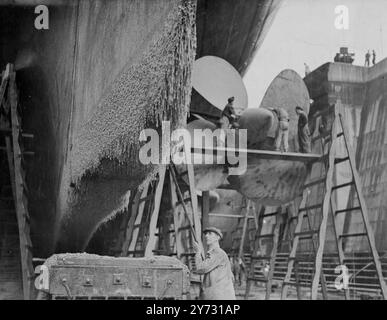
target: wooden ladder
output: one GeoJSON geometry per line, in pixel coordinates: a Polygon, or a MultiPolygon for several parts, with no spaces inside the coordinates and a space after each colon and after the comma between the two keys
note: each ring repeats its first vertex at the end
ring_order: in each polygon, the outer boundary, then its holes
{"type": "Polygon", "coordinates": [[[194,240],[201,245],[201,227],[200,218],[198,214],[198,206],[196,192],[194,186],[194,173],[192,164],[185,164],[186,170],[180,173],[172,162],[168,165],[160,165],[157,180],[147,183],[142,190],[138,190],[133,202],[130,219],[127,225],[125,239],[122,246],[121,256],[151,256],[155,254],[162,254],[175,256],[190,267],[194,268],[194,255],[192,243],[194,240]],[[161,200],[167,198],[163,195],[169,194],[169,210],[160,214],[160,208],[161,200]],[[183,180],[189,183],[185,191],[183,187],[184,183],[183,180]],[[169,191],[167,190],[166,186],[169,186],[169,191]]]}
{"type": "Polygon", "coordinates": [[[248,275],[246,281],[245,299],[248,299],[250,293],[252,282],[261,282],[265,283],[265,299],[269,300],[271,295],[274,270],[279,240],[280,227],[282,222],[282,216],[284,208],[283,206],[275,208],[273,212],[266,213],[267,209],[268,208],[262,207],[259,213],[258,222],[258,227],[255,233],[254,239],[254,243],[249,266],[248,269],[248,275]],[[271,233],[262,234],[262,226],[265,218],[273,217],[274,215],[276,221],[273,226],[271,233]],[[258,252],[262,252],[261,247],[261,239],[270,239],[272,242],[270,253],[267,255],[258,254],[258,252]],[[258,264],[263,264],[261,263],[268,260],[269,264],[268,276],[264,276],[263,273],[257,274],[258,264]]]}
{"type": "Polygon", "coordinates": [[[236,228],[232,231],[232,240],[231,251],[233,255],[237,255],[238,259],[243,259],[244,248],[246,236],[250,234],[249,229],[252,226],[249,226],[249,221],[253,220],[256,225],[256,216],[254,202],[245,198],[243,200],[243,208],[245,212],[241,216],[237,218],[237,224],[236,228]]]}
{"type": "MultiPolygon", "coordinates": [[[[340,265],[345,265],[345,259],[343,245],[343,240],[352,237],[366,237],[370,248],[375,266],[379,284],[384,299],[387,299],[387,290],[383,275],[379,256],[376,247],[373,232],[369,220],[367,209],[364,198],[362,194],[360,180],[356,168],[354,155],[351,147],[348,141],[348,135],[341,114],[339,114],[336,107],[334,107],[334,117],[331,130],[329,134],[327,145],[327,153],[323,145],[323,154],[320,161],[325,169],[325,174],[319,177],[308,180],[304,187],[303,198],[298,212],[296,229],[294,235],[293,242],[288,262],[287,272],[283,284],[281,297],[285,300],[287,296],[288,286],[295,283],[290,282],[292,270],[297,259],[297,250],[300,240],[311,239],[313,246],[316,250],[314,261],[314,272],[311,284],[311,299],[316,300],[318,296],[318,289],[321,281],[323,296],[326,299],[326,290],[324,276],[322,272],[322,264],[329,212],[330,212],[333,218],[335,241],[337,247],[338,257],[340,265]],[[339,232],[337,220],[338,215],[348,213],[353,214],[356,212],[360,212],[365,231],[361,233],[344,234],[339,232]],[[355,207],[338,210],[335,209],[334,201],[332,201],[332,193],[348,186],[353,186],[359,205],[355,207]],[[336,166],[341,163],[348,163],[352,177],[351,181],[334,186],[333,178],[336,166]],[[306,217],[310,222],[310,212],[315,211],[315,216],[320,212],[321,218],[318,228],[311,228],[310,224],[305,228],[302,227],[306,217]],[[312,188],[320,187],[322,187],[323,193],[322,202],[317,196],[317,203],[311,204],[309,200],[312,188]],[[339,139],[343,139],[344,143],[345,151],[347,155],[343,157],[339,157],[338,151],[338,145],[339,139]]],[[[345,298],[349,300],[349,294],[348,290],[344,290],[345,298]]]]}
{"type": "Polygon", "coordinates": [[[25,180],[25,172],[23,168],[23,164],[24,156],[30,154],[23,150],[23,138],[33,138],[33,135],[22,133],[20,122],[20,116],[18,110],[18,98],[16,84],[16,74],[12,64],[8,64],[6,69],[2,76],[2,80],[0,90],[0,129],[7,133],[5,137],[5,146],[1,149],[6,151],[8,162],[9,173],[14,205],[17,221],[19,238],[23,292],[24,299],[28,300],[33,298],[34,271],[32,261],[33,256],[32,251],[32,243],[30,237],[30,218],[28,210],[28,203],[26,195],[28,191],[25,180]]]}

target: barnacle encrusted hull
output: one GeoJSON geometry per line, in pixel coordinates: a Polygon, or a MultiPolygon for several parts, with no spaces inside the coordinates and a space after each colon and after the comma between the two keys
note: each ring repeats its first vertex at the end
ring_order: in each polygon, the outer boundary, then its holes
{"type": "Polygon", "coordinates": [[[63,210],[66,214],[62,216],[58,224],[58,242],[57,251],[67,250],[72,251],[84,249],[91,234],[105,218],[120,210],[124,203],[128,190],[135,188],[146,178],[152,176],[155,168],[141,164],[138,157],[138,152],[141,147],[139,137],[142,130],[148,128],[159,129],[162,120],[170,120],[172,129],[184,125],[190,101],[191,87],[190,79],[192,66],[195,56],[196,45],[195,12],[196,1],[182,0],[175,1],[161,29],[155,30],[149,45],[144,49],[139,60],[135,63],[128,63],[103,96],[88,119],[79,124],[73,138],[72,148],[63,179],[64,183],[63,210]],[[66,184],[71,187],[66,189],[66,184]]]}
{"type": "Polygon", "coordinates": [[[233,187],[249,199],[256,200],[261,204],[267,206],[276,206],[285,204],[299,196],[306,179],[307,174],[310,169],[304,162],[298,161],[269,160],[261,159],[257,156],[249,155],[246,172],[242,175],[238,176],[229,176],[228,179],[233,187]]]}

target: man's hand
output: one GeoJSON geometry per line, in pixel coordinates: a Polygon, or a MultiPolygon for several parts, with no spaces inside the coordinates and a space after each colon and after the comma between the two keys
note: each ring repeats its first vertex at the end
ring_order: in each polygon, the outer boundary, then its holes
{"type": "Polygon", "coordinates": [[[193,244],[193,248],[196,254],[197,253],[201,251],[201,248],[198,242],[194,241],[193,244]]]}

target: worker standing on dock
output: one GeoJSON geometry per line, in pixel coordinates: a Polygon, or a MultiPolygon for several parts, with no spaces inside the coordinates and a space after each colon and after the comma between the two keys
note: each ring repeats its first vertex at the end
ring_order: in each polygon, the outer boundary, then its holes
{"type": "Polygon", "coordinates": [[[311,144],[310,133],[308,123],[308,116],[300,106],[296,106],[296,112],[299,117],[298,122],[298,134],[299,152],[302,153],[310,153],[311,151],[311,144]]]}
{"type": "Polygon", "coordinates": [[[365,56],[365,66],[369,67],[370,63],[370,54],[369,49],[365,56]]]}
{"type": "Polygon", "coordinates": [[[374,49],[372,52],[372,64],[375,65],[376,63],[376,54],[374,49]]]}
{"type": "Polygon", "coordinates": [[[207,254],[203,260],[200,247],[197,242],[194,242],[193,247],[195,254],[196,272],[200,274],[204,274],[204,277],[202,285],[202,300],[235,300],[235,293],[233,283],[233,276],[229,259],[226,253],[220,248],[219,241],[222,237],[222,233],[218,228],[210,227],[203,231],[208,249],[207,254]]]}

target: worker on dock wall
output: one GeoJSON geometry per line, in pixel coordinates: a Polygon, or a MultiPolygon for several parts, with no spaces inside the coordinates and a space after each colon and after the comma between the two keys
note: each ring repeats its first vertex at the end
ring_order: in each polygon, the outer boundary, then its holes
{"type": "Polygon", "coordinates": [[[219,229],[212,227],[203,230],[208,250],[204,259],[203,259],[201,250],[198,243],[194,242],[196,268],[195,272],[204,275],[201,298],[204,300],[235,300],[235,293],[233,283],[233,276],[229,259],[226,253],[220,248],[219,241],[222,237],[222,233],[219,229]]]}
{"type": "Polygon", "coordinates": [[[311,151],[311,140],[310,136],[311,136],[309,129],[308,121],[308,117],[304,110],[300,106],[296,106],[296,112],[299,117],[298,120],[298,134],[299,152],[302,153],[310,153],[311,151]]]}
{"type": "Polygon", "coordinates": [[[368,51],[365,56],[365,66],[368,67],[370,66],[370,55],[371,57],[369,50],[368,51]]]}
{"type": "Polygon", "coordinates": [[[374,50],[372,50],[372,64],[375,65],[376,63],[376,54],[374,50]]]}

